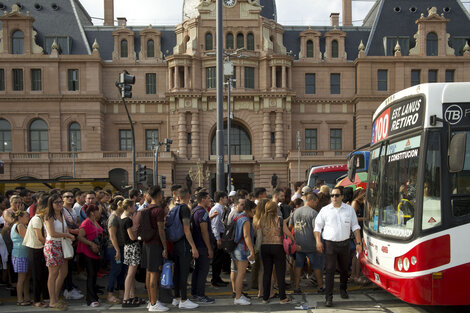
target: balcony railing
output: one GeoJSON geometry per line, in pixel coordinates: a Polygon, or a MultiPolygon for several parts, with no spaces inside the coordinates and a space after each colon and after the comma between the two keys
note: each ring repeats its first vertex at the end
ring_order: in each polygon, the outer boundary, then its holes
{"type": "MultiPolygon", "coordinates": [[[[27,161],[52,160],[56,161],[65,160],[70,161],[74,158],[82,161],[86,160],[109,159],[128,159],[132,158],[132,151],[105,151],[103,152],[26,152],[22,153],[4,152],[0,152],[0,160],[7,161],[7,160],[14,161],[27,161]]],[[[136,158],[154,158],[154,151],[146,151],[144,152],[136,152],[136,158]]],[[[159,158],[168,159],[173,157],[173,152],[167,152],[161,151],[159,154],[159,158]]]]}

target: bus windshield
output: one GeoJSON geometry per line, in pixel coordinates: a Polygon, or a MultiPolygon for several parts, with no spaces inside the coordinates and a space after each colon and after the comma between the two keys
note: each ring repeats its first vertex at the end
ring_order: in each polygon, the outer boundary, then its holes
{"type": "Polygon", "coordinates": [[[370,156],[370,161],[367,198],[367,209],[365,219],[365,225],[370,230],[387,236],[401,238],[409,238],[413,233],[414,219],[416,204],[416,183],[420,151],[420,142],[421,136],[413,137],[389,143],[384,141],[380,147],[373,149],[370,156]]]}
{"type": "Polygon", "coordinates": [[[328,185],[331,189],[332,188],[336,185],[336,181],[338,177],[339,177],[344,175],[348,173],[345,171],[335,171],[331,172],[324,172],[312,173],[309,180],[309,187],[314,188],[317,181],[324,181],[324,184],[328,185]]]}

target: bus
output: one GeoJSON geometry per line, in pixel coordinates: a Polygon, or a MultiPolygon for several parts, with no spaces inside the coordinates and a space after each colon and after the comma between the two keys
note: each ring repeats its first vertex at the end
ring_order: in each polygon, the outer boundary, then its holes
{"type": "Polygon", "coordinates": [[[336,179],[341,176],[346,174],[348,170],[347,164],[335,164],[333,165],[314,166],[310,168],[308,176],[308,180],[307,185],[313,189],[315,188],[315,185],[318,180],[322,180],[327,185],[331,188],[336,185],[336,179]]]}
{"type": "Polygon", "coordinates": [[[468,241],[470,237],[470,94],[470,83],[434,83],[417,85],[391,95],[379,107],[373,116],[373,120],[365,211],[363,243],[364,250],[360,257],[363,272],[369,280],[406,302],[421,305],[470,305],[467,283],[470,279],[470,254],[468,241]]]}
{"type": "Polygon", "coordinates": [[[347,160],[348,168],[349,170],[350,162],[354,162],[355,172],[358,173],[367,172],[369,164],[370,152],[366,150],[357,150],[352,152],[347,155],[347,160]]]}

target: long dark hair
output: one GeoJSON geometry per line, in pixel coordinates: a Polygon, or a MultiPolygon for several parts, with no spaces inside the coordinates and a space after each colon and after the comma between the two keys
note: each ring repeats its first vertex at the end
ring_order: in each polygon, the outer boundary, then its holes
{"type": "MultiPolygon", "coordinates": [[[[47,203],[46,214],[46,219],[49,219],[54,218],[55,220],[55,214],[53,206],[53,204],[57,199],[61,199],[61,198],[60,194],[54,193],[49,198],[47,203]]],[[[60,214],[62,218],[62,211],[60,211],[60,214]]]]}

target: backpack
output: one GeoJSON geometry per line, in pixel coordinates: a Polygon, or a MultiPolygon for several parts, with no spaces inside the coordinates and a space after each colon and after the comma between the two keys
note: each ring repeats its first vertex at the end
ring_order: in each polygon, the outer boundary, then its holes
{"type": "Polygon", "coordinates": [[[236,222],[241,216],[235,218],[229,226],[225,228],[225,230],[222,236],[221,237],[221,247],[224,251],[228,253],[232,253],[234,251],[238,244],[238,242],[235,242],[235,238],[236,222]]]}
{"type": "Polygon", "coordinates": [[[184,235],[184,231],[182,223],[180,217],[180,210],[182,205],[180,204],[179,204],[169,211],[169,212],[166,218],[165,229],[166,235],[166,239],[171,242],[176,242],[183,238],[185,234],[184,235]]]}
{"type": "Polygon", "coordinates": [[[133,218],[133,224],[132,229],[136,234],[142,241],[147,242],[151,241],[156,235],[156,228],[153,227],[151,221],[151,209],[147,207],[147,208],[137,211],[133,218]]]}

